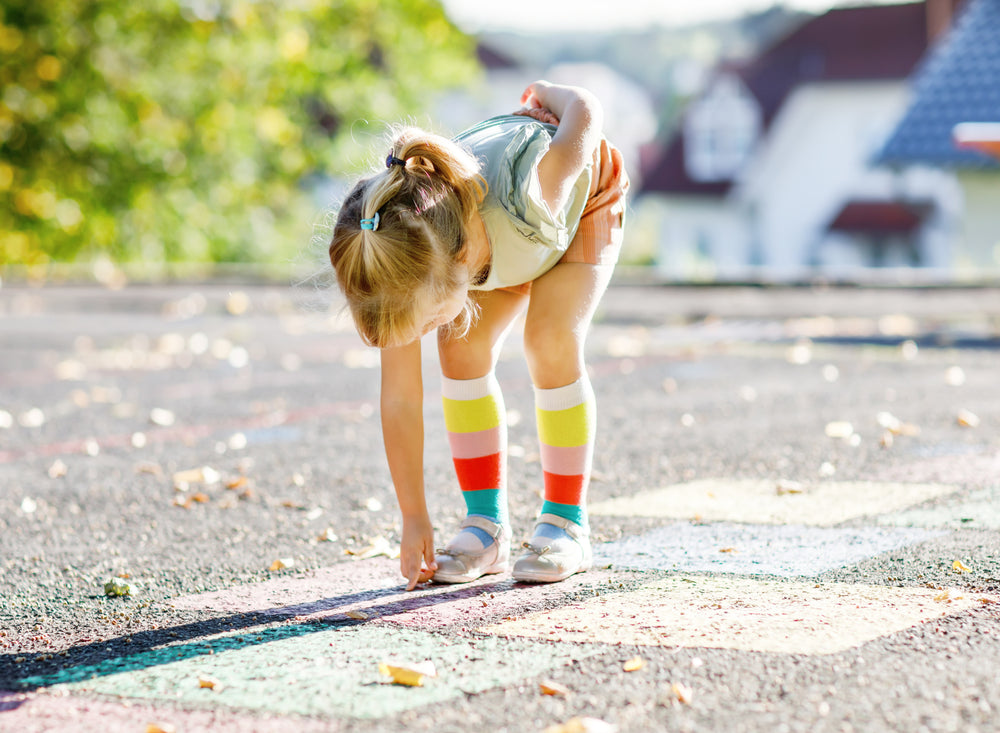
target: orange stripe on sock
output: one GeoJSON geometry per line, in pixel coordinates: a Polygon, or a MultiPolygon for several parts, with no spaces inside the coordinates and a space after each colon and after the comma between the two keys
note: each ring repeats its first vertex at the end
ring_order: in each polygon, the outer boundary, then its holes
{"type": "Polygon", "coordinates": [[[562,504],[575,505],[581,505],[585,482],[584,474],[572,475],[564,475],[551,473],[546,471],[544,475],[544,498],[548,501],[562,504]]]}
{"type": "Polygon", "coordinates": [[[503,487],[503,473],[504,463],[502,459],[502,453],[498,452],[490,455],[473,458],[454,458],[453,461],[460,486],[463,491],[472,491],[486,489],[499,489],[503,487]]]}

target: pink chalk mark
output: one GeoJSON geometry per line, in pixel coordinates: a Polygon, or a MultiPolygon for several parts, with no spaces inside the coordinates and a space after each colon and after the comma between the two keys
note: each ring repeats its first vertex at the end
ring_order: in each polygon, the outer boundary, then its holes
{"type": "Polygon", "coordinates": [[[244,715],[227,708],[215,710],[183,710],[160,704],[141,704],[134,701],[122,702],[93,699],[85,696],[17,693],[0,690],[0,729],[25,733],[44,733],[52,731],[72,731],[76,733],[133,733],[144,730],[152,722],[170,723],[180,731],[212,731],[216,733],[241,733],[252,730],[265,730],[277,733],[317,733],[330,730],[330,721],[314,720],[297,716],[268,717],[244,715]]]}
{"type": "Polygon", "coordinates": [[[597,583],[606,583],[609,572],[595,571],[577,575],[556,584],[536,585],[516,584],[508,574],[486,576],[470,583],[456,585],[428,584],[413,592],[406,592],[395,560],[375,558],[321,569],[304,578],[279,578],[225,590],[181,597],[172,602],[176,608],[196,610],[210,610],[221,613],[257,613],[263,616],[279,616],[304,621],[325,619],[344,620],[348,612],[362,613],[369,619],[415,628],[432,629],[458,624],[477,625],[501,618],[529,612],[564,598],[574,590],[597,583]]]}

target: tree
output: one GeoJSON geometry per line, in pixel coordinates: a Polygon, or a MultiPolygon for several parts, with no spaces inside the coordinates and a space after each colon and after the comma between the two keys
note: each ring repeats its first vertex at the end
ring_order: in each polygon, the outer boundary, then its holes
{"type": "Polygon", "coordinates": [[[90,258],[101,252],[118,262],[178,260],[283,261],[301,242],[288,240],[312,214],[302,183],[306,175],[349,172],[344,161],[353,159],[352,120],[392,120],[421,111],[430,91],[470,81],[475,72],[471,42],[447,20],[437,0],[6,0],[0,11],[0,263],[40,264],[90,258]]]}

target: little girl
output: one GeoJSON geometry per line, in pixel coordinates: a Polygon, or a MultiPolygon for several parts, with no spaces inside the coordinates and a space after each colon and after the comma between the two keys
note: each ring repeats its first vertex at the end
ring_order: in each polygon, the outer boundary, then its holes
{"type": "Polygon", "coordinates": [[[595,437],[595,401],[584,363],[584,338],[620,251],[627,179],[620,153],[602,137],[602,109],[587,90],[536,81],[523,92],[519,112],[485,121],[450,140],[411,127],[398,132],[382,170],[356,184],[341,207],[329,249],[331,261],[362,339],[381,350],[381,418],[387,459],[403,517],[400,564],[409,591],[425,580],[456,584],[509,569],[511,536],[506,499],[506,414],[494,367],[504,336],[525,306],[524,347],[534,388],[545,497],[532,537],[512,566],[515,580],[550,583],[589,569],[592,563],[585,503],[595,437]],[[456,471],[468,514],[456,536],[436,554],[423,485],[423,425],[420,338],[437,328],[445,422],[456,471]]]}

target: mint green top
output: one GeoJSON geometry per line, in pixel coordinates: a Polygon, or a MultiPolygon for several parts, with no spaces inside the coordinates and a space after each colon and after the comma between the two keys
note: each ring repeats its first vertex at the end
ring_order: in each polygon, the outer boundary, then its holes
{"type": "Polygon", "coordinates": [[[578,178],[564,207],[553,215],[542,197],[538,175],[538,163],[547,151],[556,127],[521,115],[506,115],[488,119],[459,134],[455,139],[479,160],[482,174],[488,185],[487,194],[479,209],[490,241],[492,259],[488,277],[483,284],[472,286],[472,290],[490,290],[529,282],[543,274],[556,264],[574,237],[588,197],[593,171],[589,162],[578,178]]]}

